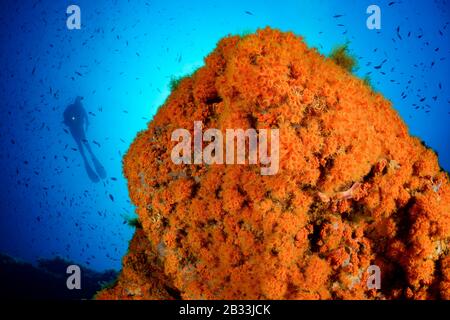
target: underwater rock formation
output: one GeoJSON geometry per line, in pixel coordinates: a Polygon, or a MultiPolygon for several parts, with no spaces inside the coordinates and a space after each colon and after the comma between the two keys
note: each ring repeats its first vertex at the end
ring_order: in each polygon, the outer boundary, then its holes
{"type": "Polygon", "coordinates": [[[0,253],[0,298],[3,300],[29,300],[69,300],[92,299],[95,293],[114,281],[117,276],[117,272],[113,270],[108,270],[100,272],[82,266],[81,290],[68,290],[66,282],[68,276],[66,271],[68,266],[76,263],[57,257],[50,259],[40,259],[36,265],[30,264],[0,253]]]}
{"type": "Polygon", "coordinates": [[[214,51],[205,59],[205,66],[180,81],[144,132],[139,133],[124,159],[124,171],[128,180],[130,197],[136,206],[142,228],[138,228],[123,263],[123,270],[116,285],[99,293],[98,299],[364,299],[419,299],[450,298],[450,186],[448,176],[439,166],[435,153],[409,134],[406,126],[388,100],[334,61],[307,47],[301,37],[268,28],[243,37],[232,35],[221,40],[214,51]],[[229,128],[279,128],[280,146],[279,172],[274,176],[260,175],[260,165],[218,165],[173,164],[170,151],[176,143],[171,140],[171,133],[178,128],[192,129],[193,121],[202,121],[205,127],[224,131],[229,128]],[[381,273],[381,289],[367,286],[370,265],[379,266],[381,273]]]}

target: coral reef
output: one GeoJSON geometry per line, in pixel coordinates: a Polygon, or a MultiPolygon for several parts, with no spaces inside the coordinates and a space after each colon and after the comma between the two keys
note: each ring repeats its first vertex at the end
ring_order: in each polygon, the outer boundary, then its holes
{"type": "Polygon", "coordinates": [[[129,183],[129,192],[143,228],[138,228],[123,263],[123,270],[116,285],[99,293],[98,299],[427,299],[450,298],[450,187],[448,175],[440,169],[435,153],[409,134],[406,126],[388,101],[348,71],[351,61],[338,54],[343,66],[311,49],[296,35],[267,28],[243,37],[232,35],[221,40],[214,51],[205,58],[205,65],[189,77],[183,78],[145,130],[138,135],[124,158],[124,171],[129,183]],[[261,176],[259,165],[176,165],[171,160],[171,133],[178,128],[192,130],[193,121],[202,121],[206,128],[257,128],[278,128],[280,133],[280,168],[275,176],[261,176]],[[366,270],[372,264],[381,269],[381,289],[369,288],[366,283],[370,275],[366,270]]]}

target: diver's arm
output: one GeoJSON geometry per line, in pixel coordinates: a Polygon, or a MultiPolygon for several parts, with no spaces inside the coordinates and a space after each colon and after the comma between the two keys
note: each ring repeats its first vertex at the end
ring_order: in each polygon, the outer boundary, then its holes
{"type": "Polygon", "coordinates": [[[69,115],[70,111],[69,111],[71,107],[70,104],[65,110],[63,114],[63,122],[65,125],[69,125],[70,123],[70,113],[69,115]]]}
{"type": "Polygon", "coordinates": [[[89,124],[89,120],[88,115],[84,109],[83,110],[83,114],[85,125],[85,131],[89,130],[88,129],[89,124]]]}

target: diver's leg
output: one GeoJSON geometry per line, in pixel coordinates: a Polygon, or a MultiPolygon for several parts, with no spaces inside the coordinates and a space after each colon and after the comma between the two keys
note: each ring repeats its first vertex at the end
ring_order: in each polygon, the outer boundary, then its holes
{"type": "Polygon", "coordinates": [[[76,142],[81,155],[83,159],[86,171],[90,179],[94,182],[99,182],[100,179],[91,167],[88,162],[85,154],[83,145],[79,136],[73,135],[75,136],[73,136],[76,142]]]}
{"type": "Polygon", "coordinates": [[[92,160],[93,163],[98,175],[103,179],[107,178],[106,177],[106,171],[102,164],[99,161],[94,154],[90,146],[89,142],[85,139],[83,139],[84,144],[86,147],[91,156],[92,160]]]}

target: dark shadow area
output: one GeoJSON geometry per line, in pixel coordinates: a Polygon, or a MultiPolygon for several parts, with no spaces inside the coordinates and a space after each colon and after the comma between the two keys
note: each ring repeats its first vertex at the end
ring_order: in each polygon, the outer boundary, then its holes
{"type": "Polygon", "coordinates": [[[92,299],[96,292],[115,280],[117,276],[117,272],[113,270],[109,270],[102,272],[98,272],[80,265],[81,271],[81,290],[69,290],[66,284],[67,278],[71,275],[66,273],[67,267],[76,263],[68,261],[58,257],[51,259],[43,259],[39,261],[37,266],[24,262],[19,261],[7,255],[0,254],[0,299],[42,300],[51,300],[58,299],[62,300],[75,299],[92,299]]]}
{"type": "Polygon", "coordinates": [[[83,160],[86,171],[92,182],[99,182],[100,179],[106,178],[106,173],[105,169],[94,154],[86,137],[86,132],[89,126],[89,121],[88,116],[81,102],[82,98],[78,95],[73,104],[68,105],[64,112],[64,124],[68,126],[71,134],[76,143],[83,160]],[[88,152],[95,170],[90,165],[86,156],[85,148],[88,152]]]}

